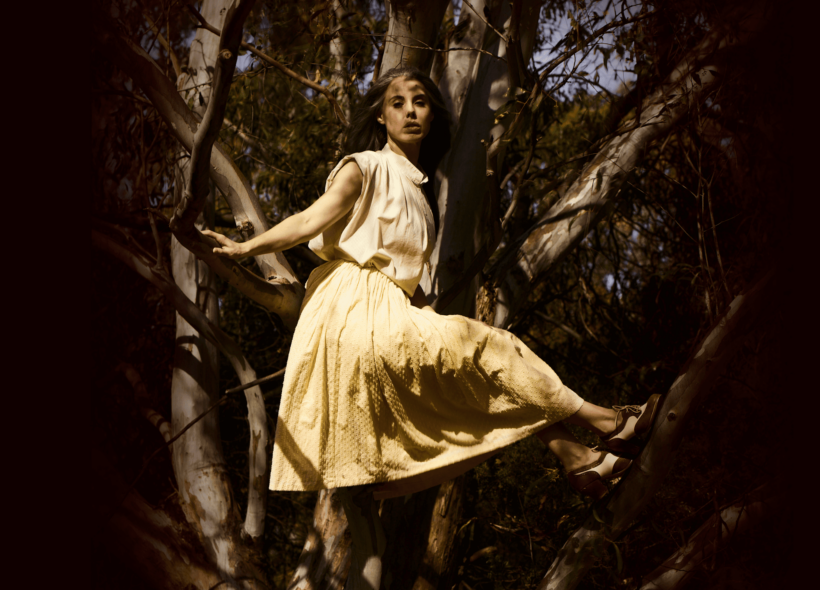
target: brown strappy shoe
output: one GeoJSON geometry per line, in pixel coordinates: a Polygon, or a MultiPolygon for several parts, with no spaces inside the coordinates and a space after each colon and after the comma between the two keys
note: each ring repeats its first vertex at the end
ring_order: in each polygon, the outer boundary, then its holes
{"type": "Polygon", "coordinates": [[[604,481],[622,476],[633,462],[629,459],[619,457],[606,451],[601,451],[599,458],[592,463],[567,473],[568,481],[574,490],[584,495],[590,496],[596,500],[600,500],[608,491],[604,481]]]}
{"type": "Polygon", "coordinates": [[[642,446],[632,439],[637,436],[643,436],[649,432],[660,407],[661,394],[653,394],[643,406],[632,405],[622,406],[612,406],[617,413],[616,418],[616,427],[614,431],[600,440],[611,452],[632,458],[637,457],[640,453],[642,446]]]}

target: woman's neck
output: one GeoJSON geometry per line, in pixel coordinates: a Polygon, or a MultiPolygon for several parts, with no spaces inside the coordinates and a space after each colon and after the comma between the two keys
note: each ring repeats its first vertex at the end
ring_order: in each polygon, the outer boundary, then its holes
{"type": "Polygon", "coordinates": [[[389,135],[387,141],[387,142],[393,152],[404,157],[409,161],[417,168],[421,142],[417,143],[396,143],[389,135]]]}

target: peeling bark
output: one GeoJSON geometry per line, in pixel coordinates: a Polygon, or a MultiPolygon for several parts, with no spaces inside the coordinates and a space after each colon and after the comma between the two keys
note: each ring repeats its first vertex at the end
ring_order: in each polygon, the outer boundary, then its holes
{"type": "Polygon", "coordinates": [[[347,528],[347,522],[338,492],[334,490],[321,490],[314,512],[313,527],[309,532],[305,546],[299,560],[292,580],[288,586],[288,590],[341,590],[344,586],[351,563],[351,538],[347,528]]]}
{"type": "Polygon", "coordinates": [[[619,486],[595,509],[602,522],[590,515],[582,526],[570,536],[538,586],[538,590],[572,590],[592,565],[594,547],[608,539],[615,539],[624,532],[650,500],[662,483],[674,460],[678,446],[693,412],[703,401],[753,326],[777,282],[770,271],[749,289],[734,299],[726,313],[702,341],[665,396],[648,443],[619,486]]]}
{"type": "MultiPolygon", "coordinates": [[[[430,262],[433,266],[431,287],[423,286],[429,292],[440,294],[456,281],[468,266],[485,239],[484,210],[487,191],[487,157],[483,141],[498,140],[508,127],[510,118],[494,125],[494,112],[506,102],[505,94],[510,86],[506,43],[472,11],[464,7],[458,27],[464,27],[454,38],[452,46],[470,46],[474,48],[485,48],[497,57],[471,51],[457,51],[451,54],[440,85],[454,122],[453,147],[440,166],[438,200],[441,213],[441,232],[430,262]]],[[[538,22],[537,14],[542,4],[541,0],[528,0],[521,9],[528,17],[535,13],[536,18],[527,18],[521,28],[520,37],[523,57],[527,61],[532,53],[538,22]]],[[[437,311],[473,316],[477,280],[465,290],[446,308],[437,311]]],[[[509,28],[511,15],[509,3],[477,3],[470,3],[482,14],[486,5],[490,11],[491,21],[497,29],[509,28]]]]}

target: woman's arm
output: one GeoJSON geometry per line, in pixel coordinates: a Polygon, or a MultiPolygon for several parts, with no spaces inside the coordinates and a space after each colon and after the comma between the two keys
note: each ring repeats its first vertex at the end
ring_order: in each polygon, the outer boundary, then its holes
{"type": "Polygon", "coordinates": [[[237,259],[286,250],[315,237],[350,211],[361,193],[363,177],[360,169],[355,162],[348,162],[337,174],[329,190],[308,208],[286,219],[262,234],[244,243],[236,243],[223,235],[204,229],[203,234],[213,238],[220,244],[213,252],[233,259],[237,259]]]}
{"type": "Polygon", "coordinates": [[[422,309],[433,311],[433,308],[429,304],[424,293],[423,289],[418,285],[412,297],[410,297],[411,304],[416,307],[422,309]]]}

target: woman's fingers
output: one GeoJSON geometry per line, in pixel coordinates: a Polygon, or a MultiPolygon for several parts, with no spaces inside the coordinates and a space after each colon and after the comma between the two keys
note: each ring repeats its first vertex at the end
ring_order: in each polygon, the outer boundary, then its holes
{"type": "Polygon", "coordinates": [[[223,235],[206,229],[201,231],[202,234],[215,240],[221,247],[213,248],[213,253],[219,255],[228,257],[233,259],[242,257],[237,243],[223,235]]]}

